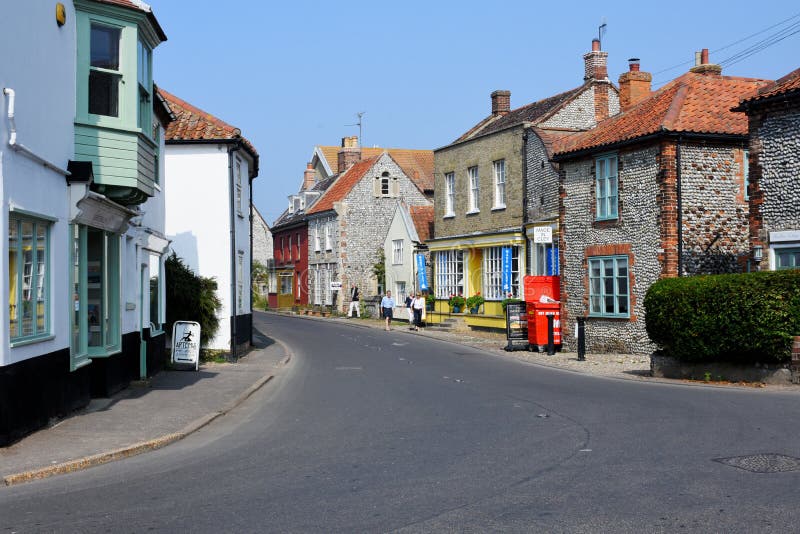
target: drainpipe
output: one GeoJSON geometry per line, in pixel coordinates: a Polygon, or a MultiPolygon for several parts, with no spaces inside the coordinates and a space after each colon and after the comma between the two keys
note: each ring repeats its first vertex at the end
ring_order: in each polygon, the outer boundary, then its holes
{"type": "Polygon", "coordinates": [[[236,317],[236,287],[237,283],[236,272],[237,253],[236,246],[236,230],[235,226],[236,218],[234,170],[234,153],[241,149],[241,142],[237,142],[236,144],[228,148],[229,166],[229,202],[230,250],[231,284],[230,290],[231,304],[231,320],[230,331],[231,335],[230,352],[230,360],[234,362],[237,361],[237,347],[236,343],[237,339],[236,317]]]}
{"type": "Polygon", "coordinates": [[[252,282],[253,260],[253,212],[252,179],[248,175],[249,191],[249,202],[250,208],[249,212],[250,244],[249,252],[250,274],[249,292],[250,294],[250,334],[249,339],[251,347],[253,344],[253,329],[252,325],[253,315],[253,287],[252,282]]]}
{"type": "Polygon", "coordinates": [[[72,174],[67,170],[62,168],[39,156],[22,144],[17,143],[17,135],[15,121],[15,91],[10,88],[3,88],[3,94],[8,96],[8,110],[7,115],[10,125],[10,135],[8,143],[11,148],[17,152],[21,152],[31,159],[43,165],[48,168],[65,176],[69,176],[72,174]]]}
{"type": "Polygon", "coordinates": [[[678,277],[682,277],[683,265],[683,260],[682,256],[683,252],[682,231],[682,199],[681,176],[681,145],[682,137],[678,136],[676,151],[676,185],[677,207],[677,235],[678,273],[677,272],[678,277]]]}

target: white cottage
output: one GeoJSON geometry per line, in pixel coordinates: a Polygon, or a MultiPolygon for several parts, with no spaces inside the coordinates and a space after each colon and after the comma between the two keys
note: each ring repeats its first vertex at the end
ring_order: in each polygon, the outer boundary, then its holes
{"type": "Polygon", "coordinates": [[[7,298],[0,339],[0,444],[5,444],[88,402],[91,395],[107,396],[135,379],[152,375],[163,361],[164,337],[159,330],[163,315],[163,288],[160,279],[161,255],[167,243],[163,235],[163,206],[159,185],[163,124],[171,119],[168,107],[153,97],[152,52],[166,37],[148,5],[130,0],[73,0],[57,7],[39,2],[7,3],[0,18],[0,45],[9,50],[30,52],[6,55],[0,75],[4,107],[0,124],[0,171],[2,202],[1,220],[8,237],[3,246],[3,290],[7,298]]]}
{"type": "MultiPolygon", "coordinates": [[[[408,206],[398,200],[393,217],[388,229],[384,245],[386,288],[392,290],[398,307],[403,307],[407,295],[427,291],[428,287],[422,287],[417,255],[421,254],[424,260],[423,266],[425,282],[430,283],[429,257],[426,242],[433,233],[432,228],[433,224],[434,206],[408,206]]],[[[405,318],[406,314],[397,314],[398,317],[405,318]]]]}
{"type": "Polygon", "coordinates": [[[207,348],[229,351],[233,359],[250,344],[252,328],[251,297],[251,207],[252,181],[258,174],[259,154],[238,129],[161,89],[161,93],[177,116],[166,133],[166,166],[167,186],[166,233],[172,241],[172,248],[196,274],[216,279],[222,307],[219,313],[220,327],[207,348]]]}

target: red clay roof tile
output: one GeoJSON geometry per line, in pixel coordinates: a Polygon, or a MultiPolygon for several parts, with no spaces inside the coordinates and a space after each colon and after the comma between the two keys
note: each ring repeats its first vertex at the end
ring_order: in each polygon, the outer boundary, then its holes
{"type": "MultiPolygon", "coordinates": [[[[362,147],[362,159],[368,159],[387,151],[403,171],[417,186],[422,191],[432,191],[434,187],[433,166],[434,159],[433,151],[427,150],[401,149],[394,148],[362,147]]],[[[342,148],[334,146],[318,146],[332,170],[336,172],[338,164],[338,153],[342,148]]]]}
{"type": "Polygon", "coordinates": [[[241,134],[241,130],[202,110],[175,96],[159,87],[158,91],[167,102],[176,116],[176,120],[170,123],[166,131],[165,140],[170,141],[216,141],[240,139],[251,154],[257,158],[258,154],[254,146],[245,138],[241,134]]]}
{"type": "Polygon", "coordinates": [[[782,95],[787,95],[790,93],[800,92],[800,67],[785,76],[766,86],[761,88],[756,95],[742,100],[741,104],[746,104],[782,95]]]}
{"type": "Polygon", "coordinates": [[[416,229],[421,242],[424,243],[428,241],[434,234],[434,206],[411,206],[409,210],[413,223],[416,229]]]}
{"type": "Polygon", "coordinates": [[[334,203],[342,200],[361,179],[378,159],[380,154],[369,159],[360,161],[341,174],[307,213],[314,214],[333,209],[334,203]]]}
{"type": "Polygon", "coordinates": [[[689,72],[675,79],[627,111],[605,120],[594,129],[565,137],[553,149],[558,158],[569,153],[611,145],[661,132],[672,132],[746,135],[748,130],[746,116],[730,110],[743,97],[754,94],[761,87],[767,84],[768,80],[712,75],[689,72]]]}

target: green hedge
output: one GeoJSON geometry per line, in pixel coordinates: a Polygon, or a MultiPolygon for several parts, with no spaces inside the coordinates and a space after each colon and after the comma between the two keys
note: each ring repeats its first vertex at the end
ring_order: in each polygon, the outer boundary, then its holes
{"type": "Polygon", "coordinates": [[[645,296],[646,328],[651,340],[662,348],[664,354],[688,362],[722,361],[740,363],[780,363],[790,360],[792,337],[800,334],[800,270],[703,276],[663,279],[652,285],[645,296]]]}

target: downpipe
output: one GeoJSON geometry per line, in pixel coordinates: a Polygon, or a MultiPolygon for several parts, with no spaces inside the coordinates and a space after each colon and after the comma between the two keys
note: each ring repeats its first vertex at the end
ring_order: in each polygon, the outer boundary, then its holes
{"type": "Polygon", "coordinates": [[[10,135],[8,144],[14,151],[23,153],[24,155],[49,169],[59,173],[65,176],[69,176],[72,174],[67,170],[62,168],[35,153],[25,146],[17,142],[17,134],[15,120],[15,91],[10,88],[3,88],[3,94],[7,96],[8,100],[8,109],[7,116],[10,126],[10,135]]]}

